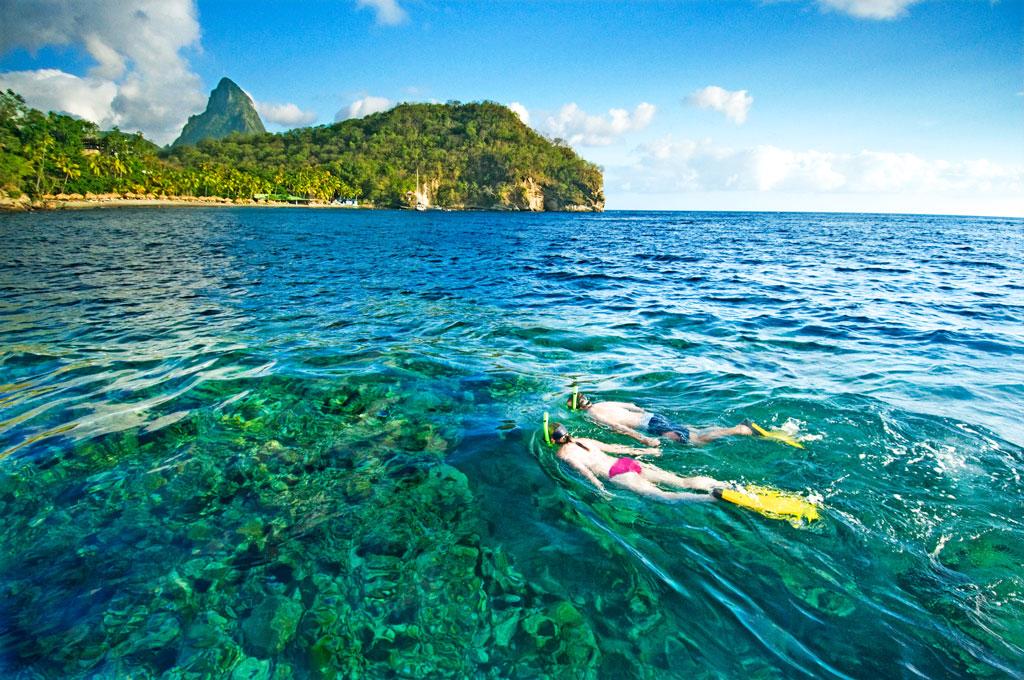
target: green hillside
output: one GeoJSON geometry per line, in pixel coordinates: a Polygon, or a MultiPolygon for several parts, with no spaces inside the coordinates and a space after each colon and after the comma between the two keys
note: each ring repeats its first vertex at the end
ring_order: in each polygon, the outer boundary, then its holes
{"type": "Polygon", "coordinates": [[[495,103],[407,104],[361,119],[278,134],[229,135],[226,139],[159,150],[139,135],[99,131],[94,124],[55,113],[44,114],[27,106],[22,98],[10,91],[0,94],[0,190],[10,195],[133,193],[137,195],[212,196],[247,200],[261,194],[291,194],[319,202],[350,198],[378,207],[409,207],[418,203],[453,208],[560,210],[603,210],[602,176],[599,168],[576,155],[567,145],[547,140],[522,123],[512,111],[495,103]]]}
{"type": "Polygon", "coordinates": [[[599,168],[577,156],[570,147],[547,140],[522,123],[514,113],[499,103],[403,104],[388,111],[327,126],[297,129],[283,134],[237,137],[199,144],[197,148],[174,148],[169,158],[187,167],[221,163],[276,183],[280,173],[303,177],[306,185],[292,185],[292,190],[300,195],[353,197],[386,206],[400,206],[410,201],[419,175],[421,193],[433,204],[455,207],[509,207],[527,209],[531,202],[556,211],[576,205],[592,209],[603,208],[602,177],[599,168]]]}

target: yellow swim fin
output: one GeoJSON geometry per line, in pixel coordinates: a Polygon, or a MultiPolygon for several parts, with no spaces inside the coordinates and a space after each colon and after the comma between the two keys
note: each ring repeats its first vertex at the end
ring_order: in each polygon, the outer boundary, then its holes
{"type": "Polygon", "coordinates": [[[767,439],[775,440],[793,447],[803,449],[803,444],[787,433],[781,430],[767,430],[747,419],[743,424],[751,428],[756,436],[767,439]]]}
{"type": "Polygon", "coordinates": [[[716,498],[750,509],[768,518],[788,520],[795,525],[803,521],[812,522],[820,519],[819,506],[794,493],[785,492],[765,487],[752,486],[738,489],[718,488],[712,490],[712,495],[716,498]]]}

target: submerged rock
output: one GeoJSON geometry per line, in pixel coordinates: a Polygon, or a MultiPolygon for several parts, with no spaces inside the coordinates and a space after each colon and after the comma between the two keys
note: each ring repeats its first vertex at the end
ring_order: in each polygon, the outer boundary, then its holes
{"type": "Polygon", "coordinates": [[[280,596],[270,596],[256,607],[242,625],[244,636],[245,650],[263,659],[280,653],[295,634],[302,612],[302,606],[293,600],[280,596]]]}
{"type": "Polygon", "coordinates": [[[251,657],[247,657],[238,664],[234,669],[231,675],[231,680],[268,680],[271,676],[270,666],[270,661],[257,659],[251,657]]]}

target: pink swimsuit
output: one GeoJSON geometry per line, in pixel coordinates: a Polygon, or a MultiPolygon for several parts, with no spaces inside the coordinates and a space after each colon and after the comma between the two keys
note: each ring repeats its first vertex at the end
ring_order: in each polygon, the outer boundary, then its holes
{"type": "Polygon", "coordinates": [[[634,459],[626,457],[622,457],[617,459],[615,463],[611,467],[609,471],[609,479],[613,478],[618,475],[630,472],[640,473],[642,469],[639,463],[634,459]]]}

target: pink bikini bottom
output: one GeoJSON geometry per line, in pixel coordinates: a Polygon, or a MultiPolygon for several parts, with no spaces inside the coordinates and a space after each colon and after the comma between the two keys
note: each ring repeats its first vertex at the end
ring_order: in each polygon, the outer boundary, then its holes
{"type": "Polygon", "coordinates": [[[615,463],[611,467],[609,471],[609,478],[613,478],[618,475],[630,472],[640,473],[642,469],[639,463],[634,459],[626,457],[622,457],[617,459],[615,463]]]}

